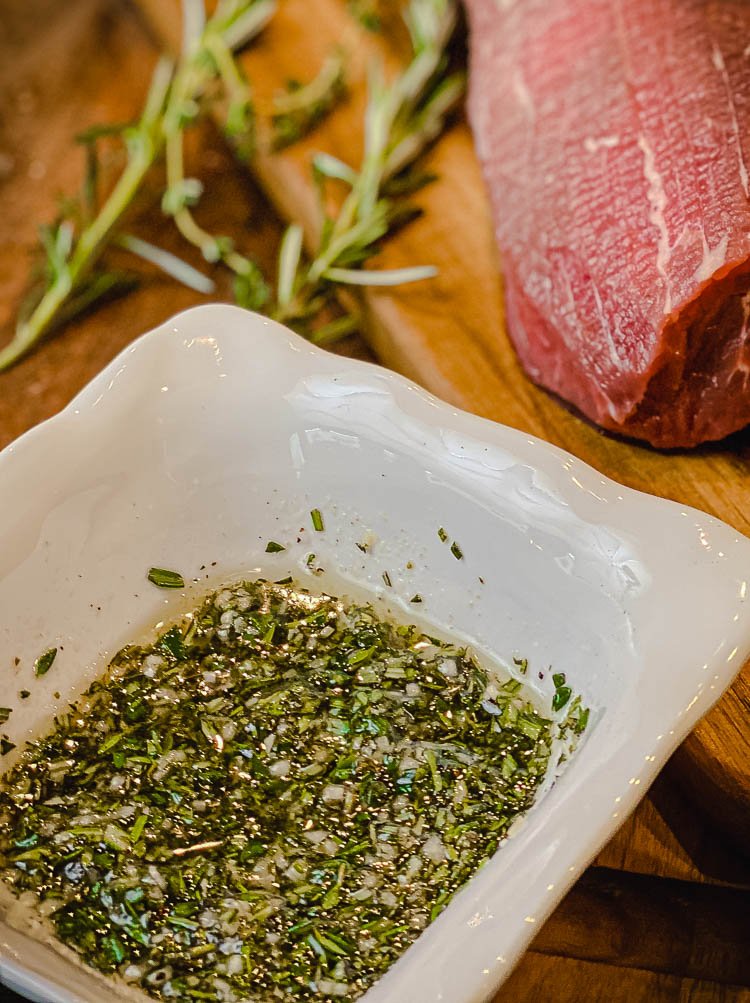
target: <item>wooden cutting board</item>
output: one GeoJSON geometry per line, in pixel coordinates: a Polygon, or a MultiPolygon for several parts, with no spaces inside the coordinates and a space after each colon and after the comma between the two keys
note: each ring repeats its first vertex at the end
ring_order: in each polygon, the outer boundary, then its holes
{"type": "MultiPolygon", "coordinates": [[[[750,911],[750,861],[733,851],[706,818],[701,804],[691,803],[676,786],[668,769],[552,915],[494,1003],[681,1003],[750,1003],[750,959],[747,916],[750,911]]],[[[52,219],[58,194],[76,191],[84,161],[70,137],[91,123],[132,120],[141,105],[156,51],[128,0],[79,0],[73,5],[53,0],[2,0],[0,7],[0,285],[0,340],[8,336],[29,275],[29,258],[39,223],[52,219]]],[[[417,292],[430,323],[418,324],[417,310],[401,355],[394,346],[398,328],[382,343],[412,376],[446,395],[463,393],[477,411],[518,407],[509,417],[554,437],[555,421],[576,423],[525,382],[508,353],[505,370],[487,354],[486,369],[494,382],[483,382],[482,346],[477,329],[488,305],[471,302],[485,296],[492,316],[499,318],[498,280],[479,181],[474,174],[475,220],[464,221],[481,286],[474,287],[464,315],[470,327],[464,336],[454,317],[445,328],[442,317],[472,260],[451,260],[436,246],[426,249],[442,262],[446,296],[443,301],[416,287],[370,304],[373,314],[386,329],[389,316],[399,317],[417,292]],[[489,391],[505,378],[518,381],[493,401],[489,391]],[[478,347],[468,361],[459,354],[471,343],[478,347]]],[[[135,336],[202,298],[147,268],[136,291],[77,320],[0,378],[0,447],[58,410],[135,336]]],[[[206,193],[197,212],[209,230],[228,234],[267,271],[273,266],[281,224],[253,183],[227,153],[217,132],[208,127],[194,137],[188,169],[207,180],[206,193]]],[[[135,232],[207,268],[158,213],[158,176],[131,225],[135,232]]],[[[213,268],[217,299],[229,299],[229,281],[219,268],[213,268]]],[[[282,0],[281,17],[288,12],[323,11],[323,7],[282,0]]],[[[441,233],[448,246],[452,237],[445,207],[438,206],[441,233]]],[[[165,0],[157,5],[169,32],[177,23],[165,0]]],[[[355,339],[336,347],[367,357],[367,347],[355,339]]],[[[307,146],[308,151],[329,142],[321,131],[307,146]]],[[[467,183],[454,159],[453,175],[458,189],[467,183]]],[[[425,251],[422,243],[403,252],[398,261],[425,251]]],[[[367,38],[359,53],[361,66],[372,43],[367,38]]],[[[304,157],[299,170],[301,193],[306,179],[304,157]]],[[[256,54],[272,62],[273,52],[260,48],[256,54]]],[[[410,234],[404,230],[389,254],[410,234]]],[[[276,84],[264,77],[267,93],[276,84]]],[[[347,148],[343,134],[336,149],[347,148]]]]}
{"type": "MultiPolygon", "coordinates": [[[[494,243],[489,207],[468,124],[459,116],[426,158],[425,167],[439,177],[417,197],[425,214],[386,244],[376,266],[395,267],[424,263],[438,266],[438,279],[392,291],[367,291],[361,298],[365,332],[379,359],[453,404],[539,436],[562,447],[624,484],[702,509],[750,535],[750,434],[742,434],[723,444],[689,452],[661,452],[606,436],[534,385],[524,376],[508,338],[504,322],[500,260],[494,243]]],[[[259,155],[250,168],[283,217],[303,222],[308,238],[317,232],[319,218],[310,169],[311,155],[322,149],[356,165],[360,154],[365,96],[364,68],[376,57],[393,73],[402,58],[397,31],[373,35],[356,24],[343,0],[284,0],[263,36],[242,57],[259,105],[266,105],[286,79],[310,80],[333,50],[343,48],[349,62],[350,97],[311,136],[282,153],[259,155]]],[[[674,760],[673,771],[724,830],[744,845],[750,828],[750,670],[746,666],[731,689],[682,746],[674,760]]],[[[164,43],[175,45],[179,37],[179,12],[174,0],[138,0],[141,8],[164,43]]]]}

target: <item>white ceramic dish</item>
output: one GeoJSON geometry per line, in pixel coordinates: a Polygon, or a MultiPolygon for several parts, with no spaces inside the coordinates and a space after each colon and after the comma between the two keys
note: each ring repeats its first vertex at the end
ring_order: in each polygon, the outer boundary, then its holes
{"type": "MultiPolygon", "coordinates": [[[[746,598],[750,542],[705,514],[628,490],[542,441],[455,410],[396,375],[319,351],[273,323],[234,308],[214,305],[181,315],[129,347],[57,417],[27,434],[0,455],[0,633],[2,702],[15,708],[3,731],[18,744],[47,725],[52,712],[75,698],[123,643],[191,598],[168,598],[144,580],[149,566],[176,568],[196,583],[193,594],[241,572],[306,573],[303,557],[313,549],[340,591],[367,591],[394,608],[421,592],[424,617],[503,660],[525,654],[539,688],[549,686],[549,666],[565,673],[593,710],[585,740],[561,777],[497,854],[366,997],[367,1002],[474,1003],[490,997],[561,896],[635,805],[673,749],[720,695],[750,651],[750,611],[746,598]],[[53,644],[61,649],[50,673],[34,679],[33,659],[53,644]],[[436,534],[443,525],[466,555],[457,561],[436,534]],[[325,513],[326,532],[313,533],[308,515],[313,506],[325,513]],[[292,544],[284,555],[265,555],[268,538],[292,544]],[[367,557],[355,545],[367,532],[377,541],[367,557]],[[388,570],[394,588],[384,587],[382,571],[388,570]]],[[[0,973],[5,982],[39,1000],[102,1002],[102,982],[68,958],[3,922],[0,926],[0,973]]]]}

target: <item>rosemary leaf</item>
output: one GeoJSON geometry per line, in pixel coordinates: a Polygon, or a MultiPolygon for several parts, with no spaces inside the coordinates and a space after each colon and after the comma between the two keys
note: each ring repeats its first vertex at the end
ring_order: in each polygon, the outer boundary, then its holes
{"type": "Polygon", "coordinates": [[[182,259],[142,239],[132,235],[124,234],[119,237],[116,242],[120,246],[150,263],[155,265],[167,274],[189,288],[201,293],[208,294],[214,292],[215,288],[214,282],[182,259]]]}
{"type": "Polygon", "coordinates": [[[410,283],[436,277],[437,269],[432,266],[416,266],[405,268],[382,270],[350,269],[332,267],[323,272],[323,277],[337,283],[366,286],[392,286],[410,283]]]}
{"type": "Polygon", "coordinates": [[[272,125],[273,129],[272,147],[277,150],[286,147],[311,131],[335,106],[345,93],[344,60],[339,52],[327,58],[315,79],[304,85],[289,81],[285,93],[276,95],[273,101],[272,125]]]}
{"type": "Polygon", "coordinates": [[[34,668],[35,676],[40,677],[46,675],[55,660],[58,648],[54,647],[47,650],[38,657],[35,663],[34,668]]]}
{"type": "Polygon", "coordinates": [[[148,580],[159,588],[172,589],[180,589],[184,588],[185,584],[183,576],[177,572],[169,570],[152,567],[148,572],[147,576],[148,580]]]}

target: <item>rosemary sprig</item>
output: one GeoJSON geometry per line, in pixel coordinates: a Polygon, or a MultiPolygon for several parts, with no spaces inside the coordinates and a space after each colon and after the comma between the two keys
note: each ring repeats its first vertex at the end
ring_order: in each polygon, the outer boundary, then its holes
{"type": "Polygon", "coordinates": [[[292,144],[306,134],[329,113],[345,92],[344,57],[338,52],[326,59],[317,75],[308,83],[303,85],[296,81],[288,81],[286,90],[275,97],[273,101],[272,122],[273,131],[272,146],[277,150],[292,144]]]}
{"type": "MultiPolygon", "coordinates": [[[[117,238],[117,230],[153,164],[162,156],[166,143],[172,146],[171,161],[172,177],[166,200],[178,225],[189,231],[187,206],[196,188],[181,176],[176,136],[200,115],[206,95],[217,78],[228,98],[227,130],[247,138],[250,101],[232,53],[258,33],[274,11],[274,0],[220,0],[212,17],[204,21],[202,0],[184,0],[186,33],[182,54],[177,61],[162,56],[156,65],[142,114],[136,123],[125,126],[98,127],[78,137],[87,148],[87,168],[80,209],[66,214],[51,227],[41,229],[41,242],[45,257],[44,281],[31,309],[20,316],[13,338],[0,352],[0,371],[11,366],[57,324],[114,290],[123,277],[99,267],[103,251],[117,238]],[[96,205],[98,165],[95,146],[97,139],[106,134],[120,134],[128,155],[124,169],[102,207],[96,205]]],[[[219,244],[214,260],[221,258],[239,273],[252,268],[234,258],[230,247],[219,244]]],[[[163,267],[167,259],[151,252],[151,261],[163,267]]],[[[130,250],[145,256],[142,244],[136,251],[131,242],[130,250]]]]}
{"type": "Polygon", "coordinates": [[[462,72],[446,73],[447,59],[446,50],[457,20],[455,0],[410,0],[404,15],[410,33],[413,55],[408,65],[394,80],[386,81],[379,66],[373,65],[369,76],[363,159],[357,170],[325,152],[314,158],[313,171],[320,193],[322,222],[319,236],[308,261],[303,258],[301,229],[293,223],[284,234],[280,251],[276,300],[269,311],[275,318],[290,325],[316,342],[327,341],[356,326],[356,318],[343,317],[320,326],[320,317],[334,305],[337,286],[385,286],[417,281],[436,275],[434,267],[422,266],[389,270],[368,270],[362,266],[378,252],[380,240],[414,214],[399,195],[414,188],[400,176],[443,129],[446,116],[463,94],[465,81],[462,72]],[[335,216],[329,215],[323,206],[326,180],[342,181],[350,190],[335,216]]]}

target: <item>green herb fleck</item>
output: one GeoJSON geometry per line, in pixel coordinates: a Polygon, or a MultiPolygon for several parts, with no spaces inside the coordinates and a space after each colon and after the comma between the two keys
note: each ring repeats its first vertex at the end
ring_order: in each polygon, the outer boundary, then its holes
{"type": "Polygon", "coordinates": [[[129,836],[131,842],[136,843],[140,838],[147,822],[147,815],[143,814],[137,818],[130,831],[129,836]]]}
{"type": "Polygon", "coordinates": [[[454,557],[458,560],[463,559],[463,553],[461,549],[458,544],[454,541],[451,545],[450,550],[454,557]]]}
{"type": "Polygon", "coordinates": [[[581,708],[576,721],[574,725],[574,729],[577,734],[580,734],[584,731],[588,724],[590,712],[590,708],[581,708]]]}
{"type": "Polygon", "coordinates": [[[441,542],[445,543],[448,539],[448,535],[443,527],[439,527],[437,533],[438,531],[438,536],[441,542]]]}
{"type": "Polygon", "coordinates": [[[382,578],[384,582],[387,587],[392,587],[392,580],[387,570],[382,573],[382,578]]]}
{"type": "Polygon", "coordinates": [[[324,530],[324,524],[323,517],[319,509],[315,508],[310,512],[313,527],[316,531],[321,532],[324,530]]]}
{"type": "Polygon", "coordinates": [[[170,589],[181,589],[185,587],[184,579],[182,575],[174,571],[152,567],[148,572],[147,576],[148,580],[159,588],[170,589]]]}
{"type": "Polygon", "coordinates": [[[30,691],[25,689],[22,689],[19,694],[20,698],[25,700],[26,699],[30,696],[30,691]]]}
{"type": "Polygon", "coordinates": [[[37,677],[42,677],[49,671],[56,657],[58,648],[54,647],[47,650],[37,658],[34,667],[34,672],[37,677]]]}
{"type": "Polygon", "coordinates": [[[286,547],[282,545],[275,541],[268,541],[265,550],[266,553],[279,553],[285,551],[286,547]]]}
{"type": "Polygon", "coordinates": [[[552,701],[552,710],[556,712],[562,709],[568,702],[572,695],[572,690],[570,686],[566,685],[566,677],[564,673],[556,673],[552,676],[555,687],[555,692],[552,701]]]}
{"type": "Polygon", "coordinates": [[[12,708],[4,707],[0,707],[0,724],[6,723],[8,720],[12,712],[12,708]]]}
{"type": "Polygon", "coordinates": [[[410,599],[410,603],[418,604],[423,602],[423,598],[420,594],[416,594],[410,599]]]}
{"type": "Polygon", "coordinates": [[[13,749],[16,748],[16,745],[4,736],[0,740],[0,755],[4,756],[13,749]]]}

